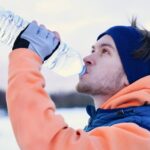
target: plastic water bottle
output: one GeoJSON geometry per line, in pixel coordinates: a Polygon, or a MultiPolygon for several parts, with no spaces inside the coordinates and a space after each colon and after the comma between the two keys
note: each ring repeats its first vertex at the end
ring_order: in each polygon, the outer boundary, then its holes
{"type": "MultiPolygon", "coordinates": [[[[85,67],[81,57],[78,52],[74,50],[65,43],[63,42],[61,42],[57,50],[54,52],[52,56],[48,58],[48,60],[44,62],[43,66],[45,66],[47,67],[58,74],[65,77],[68,76],[75,75],[73,74],[78,74],[81,76],[85,73],[86,69],[86,67],[85,67]]],[[[19,16],[14,14],[13,12],[5,10],[1,8],[0,9],[0,41],[5,44],[11,47],[12,47],[16,39],[22,30],[24,30],[29,24],[30,23],[19,16]]]]}

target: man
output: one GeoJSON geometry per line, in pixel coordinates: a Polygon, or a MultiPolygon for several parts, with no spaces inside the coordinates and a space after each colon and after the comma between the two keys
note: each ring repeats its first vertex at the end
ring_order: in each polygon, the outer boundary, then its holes
{"type": "Polygon", "coordinates": [[[9,74],[9,78],[7,96],[7,102],[9,114],[15,135],[20,148],[20,149],[25,150],[98,150],[127,150],[150,150],[150,94],[150,69],[149,52],[150,38],[146,30],[141,30],[135,26],[135,22],[130,26],[116,26],[109,29],[105,32],[99,35],[96,42],[92,47],[92,53],[84,59],[87,70],[85,74],[81,76],[77,87],[78,91],[92,95],[94,101],[95,107],[89,106],[87,107],[87,111],[90,116],[89,124],[85,128],[84,130],[75,130],[71,128],[66,124],[61,116],[55,114],[55,106],[44,89],[45,83],[40,71],[41,66],[43,61],[54,52],[59,43],[60,40],[56,33],[49,31],[44,26],[39,26],[33,21],[20,35],[14,44],[13,51],[10,55],[9,74]]]}

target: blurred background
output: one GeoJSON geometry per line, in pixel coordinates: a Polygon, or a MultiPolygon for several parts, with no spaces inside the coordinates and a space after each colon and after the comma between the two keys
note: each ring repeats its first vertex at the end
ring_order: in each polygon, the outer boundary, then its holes
{"type": "MultiPolygon", "coordinates": [[[[10,10],[24,18],[29,21],[35,20],[44,25],[51,30],[57,31],[60,35],[62,40],[75,49],[78,50],[82,57],[83,57],[89,54],[91,50],[91,46],[95,41],[97,37],[100,33],[104,31],[111,26],[118,25],[129,25],[131,20],[132,16],[137,16],[138,21],[140,26],[145,28],[150,29],[150,21],[149,14],[150,0],[128,0],[124,1],[116,0],[57,0],[23,0],[25,1],[17,0],[0,0],[0,7],[10,10]]],[[[46,68],[42,68],[42,74],[44,75],[46,82],[46,90],[55,102],[58,109],[58,113],[62,114],[69,125],[75,128],[83,128],[87,122],[88,116],[86,115],[84,107],[88,104],[92,103],[91,97],[87,95],[77,93],[75,89],[76,85],[78,81],[78,76],[73,76],[65,78],[58,75],[46,68]],[[77,119],[73,118],[77,116],[77,119]]],[[[0,43],[0,150],[8,150],[11,146],[11,150],[17,150],[18,148],[14,138],[13,134],[7,114],[6,109],[5,96],[5,92],[7,88],[8,70],[8,56],[11,50],[9,47],[0,43]]]]}

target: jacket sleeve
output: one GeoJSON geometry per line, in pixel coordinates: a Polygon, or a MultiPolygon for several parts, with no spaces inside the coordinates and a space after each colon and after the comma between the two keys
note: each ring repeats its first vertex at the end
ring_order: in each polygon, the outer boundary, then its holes
{"type": "MultiPolygon", "coordinates": [[[[44,90],[45,84],[43,77],[40,72],[40,70],[42,63],[38,55],[33,52],[26,49],[17,49],[10,53],[9,73],[9,77],[7,95],[7,103],[9,116],[11,121],[14,133],[19,146],[21,150],[84,150],[97,150],[95,149],[104,150],[108,150],[113,147],[116,147],[115,142],[119,145],[118,149],[125,147],[126,143],[118,141],[120,140],[119,136],[122,135],[122,138],[128,139],[127,141],[131,143],[135,140],[137,134],[132,134],[127,131],[123,128],[117,127],[108,127],[96,129],[91,132],[87,133],[82,130],[75,130],[71,128],[65,123],[63,117],[55,114],[55,106],[53,102],[48,95],[44,90]]],[[[142,144],[148,140],[142,137],[140,144],[142,144]]],[[[139,132],[137,135],[139,139],[139,132]]]]}

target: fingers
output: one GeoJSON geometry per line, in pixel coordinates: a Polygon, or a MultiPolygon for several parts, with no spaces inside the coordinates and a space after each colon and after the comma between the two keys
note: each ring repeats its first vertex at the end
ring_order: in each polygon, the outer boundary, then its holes
{"type": "Polygon", "coordinates": [[[37,25],[39,24],[35,21],[32,21],[24,32],[21,36],[21,37],[27,39],[25,38],[29,38],[30,40],[30,36],[38,38],[36,37],[38,37],[43,39],[44,41],[44,39],[48,41],[53,41],[53,43],[61,42],[60,41],[60,37],[59,33],[55,31],[51,31],[47,29],[44,25],[37,25]]]}
{"type": "Polygon", "coordinates": [[[58,32],[54,31],[52,31],[48,29],[43,25],[40,25],[39,28],[38,35],[47,41],[51,48],[54,49],[55,49],[60,42],[60,36],[58,32]]]}
{"type": "Polygon", "coordinates": [[[59,33],[55,31],[53,31],[53,32],[59,41],[61,40],[59,33]]]}
{"type": "Polygon", "coordinates": [[[43,25],[40,25],[39,28],[38,33],[41,37],[46,38],[52,37],[55,38],[60,41],[60,36],[58,32],[54,31],[52,31],[48,29],[43,25]]]}
{"type": "Polygon", "coordinates": [[[40,25],[39,28],[38,33],[37,34],[41,37],[45,39],[47,38],[49,32],[44,25],[40,25]]]}
{"type": "Polygon", "coordinates": [[[28,38],[28,35],[33,36],[35,36],[37,33],[39,29],[39,27],[37,23],[37,22],[34,21],[29,24],[29,25],[22,34],[21,37],[24,38],[25,37],[26,39],[26,35],[28,38]]]}

